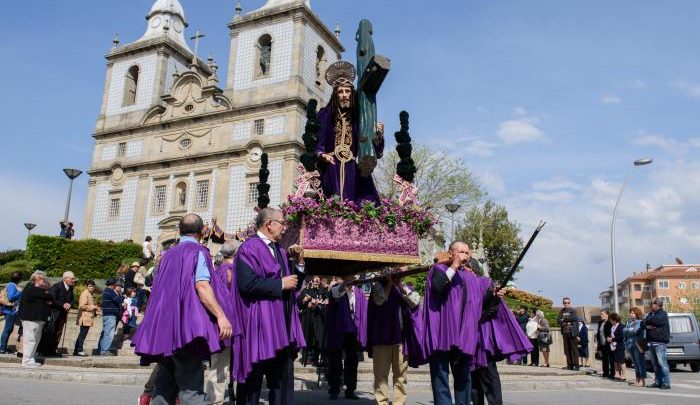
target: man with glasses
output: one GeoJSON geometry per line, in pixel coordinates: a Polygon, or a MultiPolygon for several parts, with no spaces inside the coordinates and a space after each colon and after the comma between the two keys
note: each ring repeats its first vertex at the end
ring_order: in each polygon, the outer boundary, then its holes
{"type": "Polygon", "coordinates": [[[242,244],[237,252],[235,280],[232,291],[236,322],[242,322],[243,331],[233,339],[233,375],[237,383],[237,404],[258,405],[260,398],[263,374],[266,379],[269,392],[268,400],[271,405],[290,404],[294,403],[294,360],[298,350],[306,346],[296,305],[297,291],[304,282],[304,258],[303,249],[296,245],[289,248],[291,259],[287,257],[287,251],[278,244],[286,226],[281,210],[271,208],[262,208],[255,219],[257,233],[242,244]]]}
{"type": "Polygon", "coordinates": [[[565,354],[567,363],[566,369],[571,370],[579,370],[577,347],[578,327],[578,320],[575,309],[572,308],[570,298],[566,297],[563,300],[563,307],[560,311],[557,317],[557,322],[561,329],[565,354]]]}

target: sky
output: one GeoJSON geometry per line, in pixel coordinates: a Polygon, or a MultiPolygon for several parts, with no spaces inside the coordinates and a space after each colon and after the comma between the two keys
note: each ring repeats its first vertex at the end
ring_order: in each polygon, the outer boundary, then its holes
{"type": "MultiPolygon", "coordinates": [[[[391,133],[398,129],[398,114],[402,109],[411,112],[411,134],[415,142],[429,145],[463,159],[467,169],[475,173],[493,200],[506,206],[512,219],[520,224],[525,241],[541,219],[548,223],[526,257],[517,281],[520,287],[558,301],[570,295],[575,304],[599,304],[598,294],[611,284],[610,225],[615,201],[628,171],[631,180],[621,200],[615,232],[618,280],[647,267],[673,263],[677,256],[687,263],[700,263],[700,162],[694,157],[700,153],[700,33],[697,23],[700,2],[690,0],[661,3],[656,1],[478,0],[463,1],[311,0],[312,8],[331,29],[339,22],[347,59],[354,62],[354,33],[360,18],[372,20],[377,52],[392,58],[392,69],[378,97],[379,115],[391,133]],[[634,159],[653,157],[651,166],[633,167],[634,159]]],[[[94,142],[92,135],[101,102],[106,69],[105,56],[117,32],[122,44],[134,41],[145,32],[145,16],[154,0],[73,0],[69,1],[5,0],[0,18],[1,83],[4,97],[0,98],[1,138],[4,144],[0,151],[0,209],[7,225],[0,237],[0,250],[25,247],[24,222],[38,223],[35,233],[56,234],[64,211],[68,182],[61,168],[89,169],[94,142]]],[[[200,56],[213,55],[224,73],[229,59],[228,23],[234,13],[235,0],[181,0],[189,22],[188,37],[198,28],[207,36],[200,42],[200,56]]],[[[87,175],[80,176],[74,185],[71,215],[80,233],[86,203],[87,175]]],[[[244,14],[261,6],[265,0],[241,0],[244,14]]]]}

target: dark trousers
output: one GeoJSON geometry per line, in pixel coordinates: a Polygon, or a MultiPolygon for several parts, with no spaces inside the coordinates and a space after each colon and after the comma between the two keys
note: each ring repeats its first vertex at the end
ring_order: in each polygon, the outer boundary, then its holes
{"type": "Polygon", "coordinates": [[[294,356],[286,350],[282,350],[275,358],[253,365],[253,369],[247,378],[245,384],[237,384],[236,399],[236,405],[258,405],[260,402],[263,375],[265,377],[269,391],[268,398],[269,405],[285,405],[294,403],[294,356]]]}
{"type": "Polygon", "coordinates": [[[577,336],[572,336],[564,335],[563,338],[564,353],[565,353],[567,364],[567,368],[572,369],[579,367],[578,357],[577,342],[577,336]]]}
{"type": "Polygon", "coordinates": [[[205,400],[204,385],[204,371],[202,361],[199,356],[191,350],[183,349],[172,356],[162,358],[158,363],[151,405],[174,405],[177,397],[179,397],[181,405],[203,405],[205,400]]]}
{"type": "Polygon", "coordinates": [[[452,405],[452,399],[449,384],[449,374],[451,368],[455,395],[455,405],[471,405],[471,389],[470,358],[456,349],[449,352],[442,351],[433,353],[429,358],[430,369],[431,385],[433,393],[433,401],[434,405],[452,405]]]}
{"type": "Polygon", "coordinates": [[[538,365],[539,365],[539,341],[536,337],[535,339],[529,339],[531,344],[533,345],[533,348],[531,352],[531,364],[538,365]]]}
{"type": "Polygon", "coordinates": [[[90,326],[85,326],[81,325],[79,334],[76,340],[74,350],[74,354],[85,351],[84,350],[84,342],[88,334],[89,328],[90,330],[90,326]]]}
{"type": "Polygon", "coordinates": [[[59,346],[63,331],[67,318],[67,312],[62,309],[52,309],[52,316],[56,317],[55,321],[51,322],[47,322],[40,342],[38,351],[45,356],[52,356],[56,354],[58,346],[59,346]]]}
{"type": "Polygon", "coordinates": [[[609,346],[605,345],[599,348],[601,356],[602,368],[603,377],[614,377],[614,365],[612,352],[610,350],[609,346]]]}
{"type": "Polygon", "coordinates": [[[471,373],[472,395],[472,403],[475,405],[485,405],[484,396],[488,402],[488,405],[503,405],[502,394],[502,390],[500,376],[497,369],[497,363],[492,359],[488,359],[487,367],[481,367],[476,369],[471,373]]]}
{"type": "Polygon", "coordinates": [[[328,356],[329,363],[328,366],[328,374],[329,394],[339,394],[341,386],[341,374],[346,387],[345,392],[349,394],[354,393],[357,387],[357,372],[359,360],[358,352],[359,350],[359,344],[355,334],[346,334],[344,340],[342,348],[329,351],[328,356]]]}

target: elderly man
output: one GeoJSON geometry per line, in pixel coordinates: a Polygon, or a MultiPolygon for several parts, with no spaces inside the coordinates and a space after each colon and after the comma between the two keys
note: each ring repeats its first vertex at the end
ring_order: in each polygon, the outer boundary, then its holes
{"type": "Polygon", "coordinates": [[[670,389],[670,372],[666,352],[666,346],[670,340],[670,328],[668,314],[663,309],[663,300],[657,297],[652,302],[651,307],[651,311],[645,318],[642,323],[642,327],[646,330],[646,337],[648,344],[651,361],[655,375],[655,382],[646,386],[651,388],[670,389]]]}
{"type": "Polygon", "coordinates": [[[557,317],[557,322],[561,329],[564,351],[567,363],[567,369],[572,370],[579,370],[578,354],[577,350],[578,324],[579,321],[575,310],[571,305],[571,299],[565,296],[562,301],[563,307],[560,311],[557,317]]]}
{"type": "Polygon", "coordinates": [[[185,214],[179,223],[180,243],[165,253],[160,264],[160,269],[155,278],[148,310],[132,342],[136,353],[142,357],[142,363],[158,362],[152,405],[174,404],[178,394],[181,405],[203,405],[205,400],[203,360],[224,348],[232,333],[230,304],[225,288],[214,274],[214,269],[208,249],[199,243],[204,225],[202,220],[197,214],[185,214]]]}
{"type": "MultiPolygon", "coordinates": [[[[226,387],[230,377],[231,353],[230,347],[227,347],[220,352],[211,354],[210,365],[205,382],[206,400],[206,404],[219,405],[224,404],[226,387]]],[[[235,266],[234,259],[241,242],[234,240],[230,240],[225,242],[219,252],[223,257],[223,261],[215,271],[214,276],[219,278],[222,285],[224,285],[228,294],[227,298],[221,298],[228,301],[232,301],[231,290],[235,272],[235,266]]]]}
{"type": "Polygon", "coordinates": [[[245,241],[238,250],[235,269],[235,282],[232,290],[236,320],[242,322],[244,329],[240,335],[234,336],[233,357],[234,378],[237,382],[237,404],[258,405],[260,398],[263,374],[266,379],[269,391],[268,400],[270,405],[289,404],[294,403],[294,359],[299,349],[306,346],[296,306],[296,291],[302,284],[305,276],[303,250],[297,246],[289,247],[293,262],[288,259],[287,253],[278,243],[285,227],[282,211],[276,209],[265,208],[260,210],[255,220],[257,234],[245,241]]]}
{"type": "Polygon", "coordinates": [[[42,337],[39,347],[39,352],[48,357],[62,357],[57,351],[67,318],[68,312],[72,305],[74,296],[73,291],[75,280],[75,276],[73,272],[68,271],[63,273],[62,281],[53,285],[49,290],[53,300],[51,308],[51,318],[42,337]]]}

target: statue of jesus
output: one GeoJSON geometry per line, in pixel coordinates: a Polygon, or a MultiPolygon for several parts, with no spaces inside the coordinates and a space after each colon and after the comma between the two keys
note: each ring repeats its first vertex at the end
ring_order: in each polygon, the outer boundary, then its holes
{"type": "MultiPolygon", "coordinates": [[[[322,108],[318,114],[319,123],[318,142],[316,152],[319,158],[323,193],[328,197],[338,195],[341,199],[353,201],[359,204],[366,200],[379,204],[380,199],[371,175],[366,177],[361,175],[357,162],[359,139],[359,122],[357,101],[357,93],[353,84],[356,74],[354,66],[346,61],[338,61],[327,68],[326,75],[326,80],[333,89],[331,99],[326,107],[322,108]]],[[[384,123],[378,122],[376,130],[376,136],[371,140],[377,159],[382,157],[384,146],[384,123]]]]}

